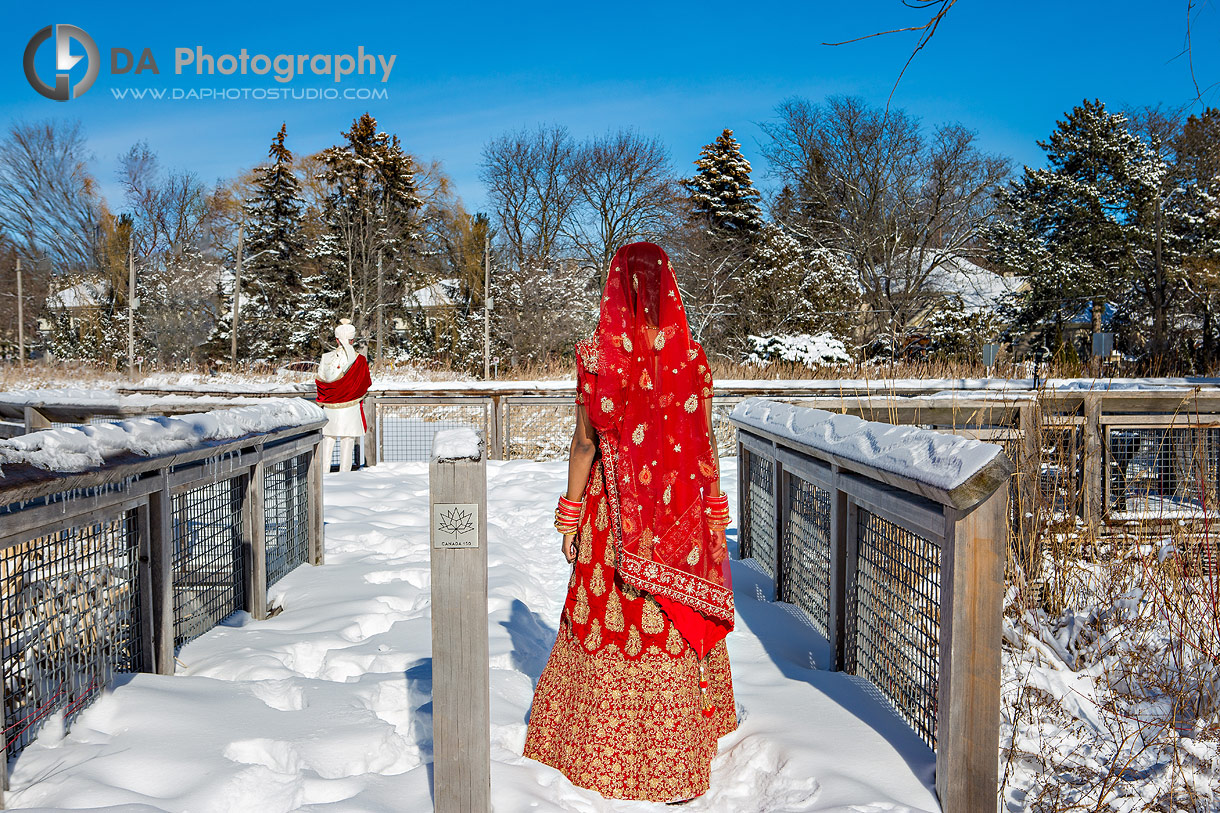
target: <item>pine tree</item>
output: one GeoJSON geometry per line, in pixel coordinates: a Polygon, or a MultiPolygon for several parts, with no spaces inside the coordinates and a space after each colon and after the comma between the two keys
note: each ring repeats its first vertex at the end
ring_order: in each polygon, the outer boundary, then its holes
{"type": "MultiPolygon", "coordinates": [[[[330,328],[340,316],[353,319],[359,337],[367,338],[375,329],[378,313],[388,324],[408,282],[406,270],[419,235],[417,212],[424,205],[418,193],[415,162],[402,148],[398,138],[379,131],[375,119],[366,112],[343,134],[346,144],[325,149],[320,155],[324,168],[320,176],[328,188],[322,214],[327,233],[310,248],[317,268],[304,283],[305,293],[301,306],[302,317],[296,321],[295,344],[314,347],[327,340],[330,328]]],[[[384,338],[391,339],[394,331],[386,329],[384,338]]]]}
{"type": "Polygon", "coordinates": [[[1166,182],[1166,167],[1153,150],[1129,129],[1126,117],[1108,112],[1100,101],[1085,101],[1058,123],[1048,140],[1038,144],[1047,153],[1047,169],[1029,169],[1003,193],[1007,216],[992,230],[991,241],[998,260],[1028,277],[1031,289],[1021,320],[1027,328],[1050,320],[1058,324],[1084,309],[1091,300],[1098,313],[1105,300],[1123,302],[1130,311],[1132,295],[1148,281],[1140,279],[1152,254],[1151,219],[1166,182]]]}
{"type": "Polygon", "coordinates": [[[744,265],[738,282],[736,300],[739,306],[737,339],[743,348],[751,346],[744,339],[749,336],[774,336],[827,333],[839,339],[848,339],[848,316],[859,297],[853,272],[844,261],[830,250],[804,245],[777,224],[767,223],[760,229],[748,261],[744,265]]]}
{"type": "Polygon", "coordinates": [[[289,339],[299,310],[301,293],[300,269],[304,252],[301,221],[303,208],[299,182],[293,171],[293,155],[285,145],[286,124],[281,126],[268,151],[270,162],[254,170],[254,195],[243,205],[245,238],[242,285],[242,297],[238,338],[245,354],[252,358],[282,359],[291,353],[289,339]]]}
{"type": "Polygon", "coordinates": [[[751,166],[741,153],[740,145],[733,137],[732,130],[726,128],[714,142],[704,147],[695,163],[697,170],[694,176],[681,182],[690,197],[693,216],[705,219],[711,230],[724,236],[751,238],[763,227],[763,216],[759,205],[760,197],[750,178],[751,166]]]}

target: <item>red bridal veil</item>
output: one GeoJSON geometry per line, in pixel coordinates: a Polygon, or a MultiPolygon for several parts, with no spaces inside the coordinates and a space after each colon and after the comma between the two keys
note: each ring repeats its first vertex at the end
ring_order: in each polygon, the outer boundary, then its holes
{"type": "Polygon", "coordinates": [[[602,299],[597,333],[598,359],[594,388],[585,405],[592,425],[598,430],[610,499],[619,503],[612,512],[618,571],[627,583],[653,594],[700,659],[732,629],[734,608],[728,559],[715,549],[704,506],[717,475],[703,402],[711,397],[711,376],[704,350],[692,339],[672,266],[662,248],[642,241],[624,246],[615,254],[602,299]]]}

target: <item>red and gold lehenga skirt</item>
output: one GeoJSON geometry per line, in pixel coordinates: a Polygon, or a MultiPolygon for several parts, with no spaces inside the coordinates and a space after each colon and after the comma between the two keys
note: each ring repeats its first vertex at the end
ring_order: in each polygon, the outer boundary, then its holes
{"type": "Polygon", "coordinates": [[[560,622],[558,638],[535,692],[523,754],[560,770],[574,784],[613,798],[664,802],[695,797],[708,789],[710,762],[717,753],[717,738],[737,728],[728,657],[723,640],[708,655],[702,671],[715,712],[710,718],[703,715],[698,658],[651,596],[623,583],[616,570],[603,468],[599,459],[591,472],[578,539],[578,553],[560,622]]]}

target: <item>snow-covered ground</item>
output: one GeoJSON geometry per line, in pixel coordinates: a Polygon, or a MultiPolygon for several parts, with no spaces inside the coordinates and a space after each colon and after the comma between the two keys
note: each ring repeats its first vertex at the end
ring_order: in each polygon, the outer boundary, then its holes
{"type": "MultiPolygon", "coordinates": [[[[82,714],[66,736],[52,723],[13,765],[8,808],[136,811],[425,811],[431,809],[431,666],[426,464],[401,463],[327,477],[326,566],[299,568],[275,586],[269,599],[281,613],[260,623],[238,617],[182,648],[177,676],[131,675],[82,714]]],[[[728,639],[741,727],[721,741],[709,793],[684,809],[736,813],[798,811],[936,811],[932,754],[862,680],[815,668],[825,664],[825,647],[792,607],[765,601],[771,586],[748,562],[733,562],[739,627],[728,639]]],[[[496,811],[645,811],[656,805],[610,801],[571,785],[559,772],[521,757],[532,693],[553,641],[568,575],[551,522],[554,497],[565,485],[565,463],[510,461],[489,463],[489,627],[491,656],[492,792],[496,811]]],[[[724,460],[724,489],[735,495],[736,460],[724,460]]]]}

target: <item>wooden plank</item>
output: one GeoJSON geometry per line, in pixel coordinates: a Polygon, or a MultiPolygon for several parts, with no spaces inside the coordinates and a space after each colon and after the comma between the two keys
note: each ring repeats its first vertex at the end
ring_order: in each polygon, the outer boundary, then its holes
{"type": "Polygon", "coordinates": [[[944,507],[903,490],[841,470],[837,485],[839,489],[850,495],[854,503],[862,505],[870,512],[939,544],[944,541],[944,507]]]}
{"type": "Polygon", "coordinates": [[[319,438],[314,444],[310,452],[307,479],[307,500],[308,504],[307,519],[308,560],[311,565],[320,566],[324,563],[323,473],[329,469],[330,460],[322,460],[319,438]]]}
{"type": "Polygon", "coordinates": [[[490,811],[490,752],[489,667],[487,597],[486,489],[485,459],[442,461],[432,460],[430,464],[430,506],[441,504],[473,504],[478,506],[477,547],[438,548],[438,528],[430,509],[433,670],[434,801],[436,813],[476,813],[490,811]]]}
{"type": "Polygon", "coordinates": [[[969,514],[954,513],[950,540],[942,547],[941,584],[940,676],[938,694],[936,788],[944,813],[977,813],[996,810],[998,799],[998,755],[999,743],[1002,609],[1005,541],[1007,537],[1007,490],[1001,488],[969,514]]]}
{"type": "Polygon", "coordinates": [[[44,535],[50,530],[72,524],[81,524],[96,519],[108,518],[139,503],[142,496],[159,487],[159,481],[150,478],[135,482],[127,490],[113,491],[90,497],[81,497],[28,507],[3,514],[3,530],[0,534],[0,550],[24,543],[30,539],[44,535]]]}
{"type": "Polygon", "coordinates": [[[24,409],[24,421],[26,434],[46,429],[52,428],[53,424],[50,418],[41,410],[33,406],[26,406],[24,409]]]}
{"type": "Polygon", "coordinates": [[[796,450],[777,446],[772,453],[783,466],[785,470],[796,475],[807,482],[813,483],[824,490],[832,489],[833,480],[832,465],[796,450]]]}
{"type": "Polygon", "coordinates": [[[151,492],[148,499],[150,540],[149,557],[150,582],[152,598],[149,610],[152,622],[152,638],[150,644],[153,654],[154,669],[158,674],[171,675],[175,673],[174,654],[173,554],[174,539],[174,523],[172,493],[168,484],[168,470],[162,470],[162,488],[151,492]]]}
{"type": "Polygon", "coordinates": [[[266,524],[264,505],[264,482],[266,474],[265,464],[258,461],[242,479],[244,494],[242,509],[242,551],[244,562],[246,609],[254,620],[264,620],[267,616],[266,524]]]}
{"type": "Polygon", "coordinates": [[[1041,430],[1037,405],[1029,404],[1022,408],[1020,417],[1021,443],[1017,464],[1018,524],[1019,556],[1027,579],[1035,581],[1041,578],[1041,557],[1036,526],[1038,520],[1036,507],[1039,489],[1041,454],[1041,430]]]}

